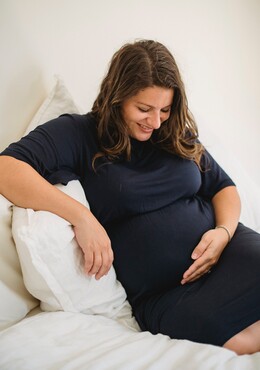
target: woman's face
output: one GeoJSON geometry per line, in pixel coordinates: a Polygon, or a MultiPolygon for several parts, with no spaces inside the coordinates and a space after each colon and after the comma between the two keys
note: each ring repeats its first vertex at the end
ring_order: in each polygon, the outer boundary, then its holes
{"type": "Polygon", "coordinates": [[[155,86],[146,88],[138,92],[138,94],[124,101],[122,105],[122,113],[129,130],[129,134],[131,137],[140,141],[145,141],[150,138],[154,130],[159,129],[162,123],[169,118],[174,93],[172,89],[155,86]]]}

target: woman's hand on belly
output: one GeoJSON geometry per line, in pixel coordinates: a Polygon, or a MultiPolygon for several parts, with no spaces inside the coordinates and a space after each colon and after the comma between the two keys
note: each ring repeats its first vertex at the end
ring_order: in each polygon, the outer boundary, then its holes
{"type": "Polygon", "coordinates": [[[181,284],[192,282],[198,279],[210,271],[210,270],[218,261],[224,249],[227,244],[227,238],[223,230],[219,229],[212,229],[204,233],[200,241],[194,250],[191,256],[194,262],[189,268],[189,269],[184,272],[183,277],[181,284]]]}

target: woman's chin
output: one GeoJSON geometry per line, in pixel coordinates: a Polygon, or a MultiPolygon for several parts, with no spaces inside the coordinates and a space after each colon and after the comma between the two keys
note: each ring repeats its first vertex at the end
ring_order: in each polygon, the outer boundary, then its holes
{"type": "Polygon", "coordinates": [[[146,141],[150,139],[152,135],[152,133],[153,131],[146,132],[142,130],[138,130],[138,132],[134,132],[132,136],[135,139],[139,141],[146,141]]]}

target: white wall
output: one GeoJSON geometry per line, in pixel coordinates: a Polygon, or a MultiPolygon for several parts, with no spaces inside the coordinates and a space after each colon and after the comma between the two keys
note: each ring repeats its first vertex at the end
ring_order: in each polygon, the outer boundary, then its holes
{"type": "Polygon", "coordinates": [[[84,110],[89,110],[95,97],[111,56],[123,43],[139,38],[152,38],[165,43],[176,57],[185,82],[191,110],[194,114],[203,136],[203,128],[208,125],[217,138],[221,137],[225,147],[231,147],[234,154],[252,176],[255,182],[260,186],[260,147],[259,143],[260,131],[259,117],[260,97],[260,0],[101,0],[0,0],[0,53],[1,57],[0,80],[0,151],[10,142],[19,138],[28,123],[52,85],[54,73],[61,75],[75,100],[84,110]]]}

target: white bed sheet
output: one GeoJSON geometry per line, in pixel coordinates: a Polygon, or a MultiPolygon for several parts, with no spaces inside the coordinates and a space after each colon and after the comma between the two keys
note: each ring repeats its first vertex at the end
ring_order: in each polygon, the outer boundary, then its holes
{"type": "Polygon", "coordinates": [[[188,370],[208,370],[212,369],[231,370],[255,370],[260,369],[260,353],[244,356],[237,356],[233,352],[219,347],[194,343],[186,340],[172,340],[163,335],[153,335],[147,332],[139,332],[131,320],[122,320],[118,321],[106,318],[102,316],[63,312],[43,312],[32,317],[26,318],[21,322],[5,330],[0,333],[0,370],[112,370],[142,370],[146,369],[157,370],[179,369],[188,370]]]}

